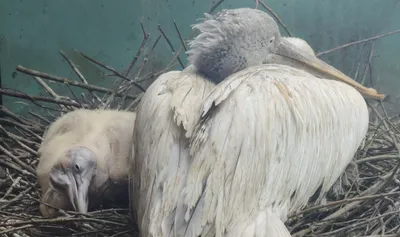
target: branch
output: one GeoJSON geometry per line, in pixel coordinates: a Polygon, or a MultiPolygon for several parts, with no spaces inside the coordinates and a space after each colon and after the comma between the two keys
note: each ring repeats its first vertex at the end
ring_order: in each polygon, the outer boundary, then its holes
{"type": "MultiPolygon", "coordinates": [[[[117,76],[118,77],[127,81],[131,82],[132,80],[123,75],[117,71],[113,68],[102,63],[88,56],[83,53],[78,51],[79,50],[74,50],[88,60],[97,65],[109,71],[114,73],[113,75],[117,76]]],[[[143,92],[145,92],[145,89],[139,84],[135,82],[133,82],[133,85],[140,89],[143,92]]]]}
{"type": "Polygon", "coordinates": [[[17,92],[13,92],[6,89],[4,89],[0,88],[0,94],[6,95],[8,96],[20,98],[29,100],[33,102],[38,101],[48,102],[50,103],[59,104],[81,108],[81,106],[79,103],[72,101],[67,101],[59,99],[49,98],[51,97],[34,96],[30,96],[23,93],[17,92]]]}
{"type": "Polygon", "coordinates": [[[137,61],[140,56],[140,55],[144,49],[145,46],[149,38],[150,34],[151,33],[146,33],[144,27],[142,19],[141,19],[140,23],[143,34],[143,39],[141,45],[132,61],[131,62],[128,68],[125,73],[126,78],[129,74],[132,68],[133,68],[137,61]]]}
{"type": "MultiPolygon", "coordinates": [[[[162,29],[160,25],[158,25],[158,29],[163,36],[164,38],[167,42],[170,48],[175,55],[176,52],[171,42],[167,36],[165,34],[162,29]]],[[[178,55],[177,57],[178,61],[182,68],[186,68],[185,67],[180,58],[179,57],[178,55]]],[[[179,54],[179,51],[178,52],[179,54]]]]}
{"type": "Polygon", "coordinates": [[[359,44],[375,40],[386,37],[392,35],[400,33],[400,29],[393,31],[379,35],[372,37],[356,41],[345,44],[328,50],[326,51],[320,52],[316,54],[317,57],[342,49],[359,44]]]}
{"type": "MultiPolygon", "coordinates": [[[[101,87],[87,84],[83,84],[72,80],[70,79],[57,76],[49,75],[49,74],[38,71],[32,69],[26,68],[20,65],[18,65],[16,69],[16,70],[26,74],[39,77],[45,79],[62,83],[71,85],[90,90],[106,93],[112,93],[112,91],[106,88],[101,87]]],[[[133,99],[135,99],[135,97],[130,95],[126,97],[133,99]]],[[[122,96],[124,95],[118,94],[116,95],[118,96],[122,96]]]]}
{"type": "Polygon", "coordinates": [[[276,13],[269,7],[265,4],[263,0],[257,0],[269,13],[273,15],[273,16],[277,21],[284,29],[291,38],[292,36],[292,35],[288,28],[287,27],[276,13]]]}

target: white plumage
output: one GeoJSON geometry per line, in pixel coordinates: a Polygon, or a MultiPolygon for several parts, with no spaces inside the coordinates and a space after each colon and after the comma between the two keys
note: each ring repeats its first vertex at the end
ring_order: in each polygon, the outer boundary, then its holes
{"type": "Polygon", "coordinates": [[[132,161],[132,206],[138,220],[141,236],[247,236],[291,236],[284,224],[288,214],[301,208],[322,184],[322,194],[328,190],[344,170],[364,137],[368,127],[368,110],[363,97],[357,90],[370,97],[384,98],[373,89],[363,87],[316,58],[313,51],[280,37],[276,23],[265,13],[252,9],[223,10],[215,17],[206,14],[207,21],[194,26],[202,32],[190,45],[189,59],[193,65],[181,72],[175,71],[160,76],[147,90],[138,108],[134,133],[135,157],[132,161]],[[333,79],[342,80],[346,83],[321,78],[321,73],[333,79]],[[294,66],[300,64],[299,69],[281,64],[294,66]],[[313,75],[305,71],[320,72],[313,75]],[[208,80],[220,83],[216,85],[208,80]],[[345,83],[351,84],[355,89],[345,83]]]}
{"type": "MultiPolygon", "coordinates": [[[[127,112],[111,110],[93,110],[79,109],[67,113],[56,120],[45,133],[43,141],[38,151],[40,156],[37,171],[37,176],[42,192],[42,197],[41,201],[59,209],[72,210],[83,213],[87,212],[88,206],[95,206],[108,199],[120,198],[119,195],[128,195],[127,187],[128,183],[129,158],[132,147],[132,133],[136,114],[132,112],[127,112]]],[[[43,216],[48,217],[55,216],[58,211],[42,203],[39,208],[43,216]]]]}
{"type": "Polygon", "coordinates": [[[294,37],[281,37],[287,40],[288,42],[292,44],[297,48],[303,52],[308,54],[316,56],[314,51],[308,43],[302,39],[294,37]]]}

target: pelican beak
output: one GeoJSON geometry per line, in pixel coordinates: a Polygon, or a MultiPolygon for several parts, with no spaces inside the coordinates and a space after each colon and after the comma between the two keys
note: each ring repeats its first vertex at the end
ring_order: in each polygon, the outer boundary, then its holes
{"type": "Polygon", "coordinates": [[[386,95],[380,94],[374,89],[365,87],[330,65],[319,59],[315,56],[301,53],[301,49],[299,49],[288,41],[283,38],[282,37],[273,54],[273,59],[269,58],[272,61],[302,69],[322,78],[337,80],[347,84],[351,86],[361,93],[365,98],[375,99],[382,101],[385,99],[386,95]]]}
{"type": "Polygon", "coordinates": [[[75,178],[72,174],[69,174],[70,183],[67,190],[70,201],[75,211],[83,214],[87,213],[88,209],[88,197],[89,181],[85,179],[80,180],[75,178]]]}

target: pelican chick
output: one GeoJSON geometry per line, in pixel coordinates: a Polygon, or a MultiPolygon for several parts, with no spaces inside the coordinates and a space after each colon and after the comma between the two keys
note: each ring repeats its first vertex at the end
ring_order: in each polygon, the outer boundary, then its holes
{"type": "Polygon", "coordinates": [[[128,160],[132,147],[132,135],[136,113],[111,110],[92,110],[80,109],[65,114],[52,123],[44,135],[43,141],[38,151],[39,155],[39,163],[37,169],[37,176],[42,192],[40,211],[44,217],[54,217],[57,213],[56,209],[73,210],[84,214],[90,208],[120,197],[128,198],[128,160]]]}

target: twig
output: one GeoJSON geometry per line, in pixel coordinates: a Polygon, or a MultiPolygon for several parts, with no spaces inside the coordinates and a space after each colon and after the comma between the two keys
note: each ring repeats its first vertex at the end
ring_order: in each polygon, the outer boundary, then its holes
{"type": "Polygon", "coordinates": [[[33,227],[33,225],[31,224],[27,224],[29,225],[25,225],[14,228],[10,228],[3,231],[0,231],[0,234],[5,234],[11,232],[15,232],[15,231],[24,229],[33,227]]]}
{"type": "Polygon", "coordinates": [[[129,74],[132,68],[133,68],[137,61],[140,56],[140,55],[144,49],[145,46],[149,38],[150,34],[151,33],[146,33],[146,31],[145,31],[142,19],[141,19],[140,23],[143,35],[143,39],[140,47],[137,52],[135,56],[128,67],[128,68],[125,73],[125,75],[127,78],[129,74]]]}
{"type": "Polygon", "coordinates": [[[393,196],[400,195],[400,192],[394,192],[392,193],[387,193],[372,195],[361,196],[359,197],[335,201],[322,205],[315,206],[298,212],[291,215],[287,218],[292,218],[296,216],[297,216],[324,208],[335,206],[356,201],[360,201],[372,199],[376,199],[385,197],[389,196],[393,196]]]}
{"type": "MultiPolygon", "coordinates": [[[[17,196],[10,200],[6,203],[0,206],[0,210],[5,208],[12,204],[13,203],[17,201],[18,201],[29,192],[33,189],[31,187],[27,189],[26,189],[17,195],[17,196]]],[[[1,222],[0,225],[1,227],[1,222]]]]}
{"type": "Polygon", "coordinates": [[[160,33],[157,38],[153,45],[152,46],[150,51],[145,55],[140,67],[139,68],[134,78],[134,81],[137,82],[139,78],[139,76],[144,68],[145,65],[148,61],[148,57],[152,55],[154,50],[162,36],[161,33],[160,33]]]}
{"type": "MultiPolygon", "coordinates": [[[[176,52],[170,40],[169,39],[165,34],[162,29],[160,25],[158,25],[158,29],[163,36],[164,38],[167,42],[170,48],[175,55],[176,52]]],[[[178,55],[177,57],[178,61],[182,68],[185,68],[184,64],[182,62],[179,57],[178,55]]]]}
{"type": "Polygon", "coordinates": [[[18,158],[12,154],[6,149],[1,145],[0,146],[0,151],[1,151],[10,158],[16,163],[22,167],[29,172],[33,174],[35,174],[36,173],[34,169],[23,162],[18,158]]]}
{"type": "Polygon", "coordinates": [[[368,58],[368,62],[366,64],[365,68],[361,82],[362,85],[365,85],[366,76],[367,74],[367,70],[371,67],[373,54],[374,54],[374,46],[376,41],[374,39],[371,44],[370,50],[368,58]]]}
{"type": "MultiPolygon", "coordinates": [[[[86,79],[80,71],[74,62],[70,59],[69,58],[61,49],[59,52],[61,55],[67,62],[73,70],[78,77],[84,84],[88,84],[87,80],[86,79]]],[[[101,99],[91,90],[89,88],[89,93],[91,94],[92,98],[94,98],[100,103],[102,103],[101,99]]]]}
{"type": "MultiPolygon", "coordinates": [[[[32,69],[26,68],[20,65],[18,65],[16,69],[19,71],[29,75],[37,76],[41,78],[49,80],[67,84],[71,85],[90,90],[106,93],[111,93],[112,91],[106,88],[101,87],[87,84],[83,84],[72,80],[70,79],[57,76],[53,76],[46,73],[40,72],[32,69]]],[[[128,97],[134,99],[134,97],[129,95],[128,97]]],[[[117,96],[122,96],[119,94],[117,94],[117,96]]]]}
{"type": "Polygon", "coordinates": [[[385,37],[395,34],[400,33],[400,29],[397,30],[389,32],[383,34],[368,38],[352,42],[336,47],[316,54],[317,57],[342,49],[355,45],[371,41],[379,39],[385,37]]]}
{"type": "Polygon", "coordinates": [[[37,118],[41,120],[42,121],[44,121],[47,125],[52,123],[47,119],[40,115],[31,111],[28,111],[28,113],[37,118]]]}
{"type": "Polygon", "coordinates": [[[8,90],[0,88],[0,94],[29,100],[33,102],[36,101],[40,101],[52,103],[65,105],[72,106],[80,108],[81,107],[79,103],[71,101],[66,101],[58,99],[50,98],[51,97],[33,96],[25,95],[25,94],[18,92],[12,92],[8,90]]]}
{"type": "Polygon", "coordinates": [[[356,80],[357,81],[359,69],[361,64],[361,62],[363,58],[366,46],[366,44],[364,44],[361,51],[357,61],[358,62],[357,65],[356,71],[354,76],[354,80],[356,80]]]}
{"type": "Polygon", "coordinates": [[[220,0],[218,1],[212,6],[208,12],[208,14],[212,14],[215,10],[215,9],[221,5],[224,1],[225,0],[220,0]]]}
{"type": "MultiPolygon", "coordinates": [[[[105,69],[114,73],[114,75],[120,78],[130,82],[131,80],[114,69],[113,68],[106,65],[88,56],[83,53],[78,51],[79,50],[74,50],[88,60],[97,65],[105,69]]],[[[141,91],[145,92],[145,90],[140,84],[133,82],[133,85],[140,89],[141,91]]]]}
{"type": "Polygon", "coordinates": [[[291,37],[292,35],[288,28],[287,27],[276,13],[269,7],[265,4],[263,0],[258,0],[261,5],[271,14],[273,15],[273,16],[277,21],[284,29],[287,33],[289,37],[290,36],[291,37]]]}
{"type": "MultiPolygon", "coordinates": [[[[36,76],[33,76],[33,77],[44,89],[46,91],[57,100],[67,99],[65,100],[68,101],[68,98],[66,97],[62,97],[55,93],[50,86],[49,86],[40,78],[36,76]]],[[[60,106],[60,108],[64,110],[67,109],[72,109],[68,107],[67,107],[60,103],[56,103],[60,106]]],[[[79,107],[81,107],[81,105],[79,102],[79,107]]]]}
{"type": "Polygon", "coordinates": [[[79,221],[88,222],[93,222],[101,224],[110,224],[123,227],[127,226],[123,223],[120,223],[101,219],[91,218],[70,217],[61,217],[63,218],[43,219],[34,219],[27,221],[19,221],[8,223],[0,223],[0,227],[9,226],[19,226],[29,224],[42,224],[59,223],[63,223],[79,221]]]}
{"type": "Polygon", "coordinates": [[[0,125],[0,131],[1,131],[12,140],[23,148],[23,149],[36,156],[37,154],[37,152],[32,149],[19,141],[15,138],[13,134],[10,134],[7,130],[3,128],[4,127],[0,125]]]}
{"type": "Polygon", "coordinates": [[[175,29],[176,30],[182,45],[185,51],[187,51],[187,48],[181,34],[175,21],[175,19],[173,22],[175,29]]]}

